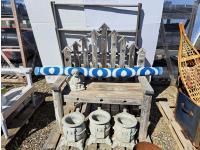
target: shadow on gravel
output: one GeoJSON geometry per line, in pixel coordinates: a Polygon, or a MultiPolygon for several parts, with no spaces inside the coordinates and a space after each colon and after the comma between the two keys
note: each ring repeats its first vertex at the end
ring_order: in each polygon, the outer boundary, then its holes
{"type": "Polygon", "coordinates": [[[155,98],[166,89],[168,89],[166,88],[170,85],[160,85],[162,86],[156,85],[152,85],[153,89],[154,89],[154,93],[155,93],[152,99],[152,102],[150,114],[150,123],[148,131],[148,135],[150,135],[150,138],[153,133],[155,128],[159,121],[162,116],[162,115],[159,110],[158,105],[157,107],[156,102],[159,100],[155,98]]]}
{"type": "MultiPolygon", "coordinates": [[[[44,101],[40,106],[34,113],[32,117],[30,119],[28,123],[23,127],[22,128],[17,134],[13,140],[6,146],[6,149],[11,150],[19,149],[20,146],[25,139],[33,134],[39,130],[44,128],[48,126],[51,122],[55,120],[53,101],[45,101],[46,97],[48,97],[52,95],[49,93],[35,92],[36,96],[40,98],[41,100],[45,100],[44,101]]],[[[40,139],[41,138],[37,139],[40,140],[40,139]]]]}

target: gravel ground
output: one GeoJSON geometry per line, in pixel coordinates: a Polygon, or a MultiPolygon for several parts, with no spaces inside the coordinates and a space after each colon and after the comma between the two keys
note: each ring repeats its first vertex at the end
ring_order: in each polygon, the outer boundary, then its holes
{"type": "MultiPolygon", "coordinates": [[[[44,79],[43,79],[34,83],[34,85],[36,89],[37,94],[43,99],[45,99],[45,103],[41,105],[38,109],[34,114],[29,123],[21,130],[20,131],[12,142],[8,145],[8,149],[11,150],[19,149],[22,150],[40,150],[48,137],[48,135],[50,132],[53,127],[54,129],[55,123],[55,119],[53,105],[52,100],[51,89],[46,83],[44,79]]],[[[174,140],[171,134],[170,130],[168,126],[157,107],[155,102],[160,98],[166,98],[170,100],[170,103],[175,103],[176,95],[176,89],[175,87],[159,86],[160,87],[156,86],[154,88],[156,93],[153,101],[152,106],[150,118],[151,123],[150,125],[149,132],[151,136],[151,138],[154,144],[158,145],[160,147],[164,150],[176,150],[178,149],[174,140]]]]}

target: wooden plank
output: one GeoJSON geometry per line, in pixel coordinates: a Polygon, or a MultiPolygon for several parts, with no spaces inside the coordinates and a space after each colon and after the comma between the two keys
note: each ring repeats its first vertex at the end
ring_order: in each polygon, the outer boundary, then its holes
{"type": "Polygon", "coordinates": [[[78,50],[80,45],[76,42],[73,44],[73,47],[74,57],[75,67],[80,67],[80,61],[79,54],[79,50],[78,50]]]}
{"type": "Polygon", "coordinates": [[[5,17],[1,18],[1,21],[14,21],[16,19],[12,18],[3,18],[5,17]]]}
{"type": "Polygon", "coordinates": [[[84,67],[89,67],[88,54],[88,43],[86,42],[90,41],[85,37],[84,36],[81,40],[82,46],[83,57],[83,61],[84,67]]]}
{"type": "Polygon", "coordinates": [[[94,29],[91,33],[91,38],[92,52],[92,61],[93,67],[97,68],[98,66],[97,50],[97,40],[98,34],[94,29]]]}
{"type": "Polygon", "coordinates": [[[138,48],[140,37],[141,39],[140,35],[141,37],[141,18],[142,4],[140,3],[138,3],[138,12],[137,19],[136,32],[135,40],[135,44],[138,48]]]}
{"type": "Polygon", "coordinates": [[[57,125],[55,128],[51,130],[50,134],[49,134],[47,139],[45,143],[46,144],[44,144],[42,149],[45,150],[55,150],[59,141],[61,135],[59,131],[58,133],[57,127],[57,125]]]}
{"type": "Polygon", "coordinates": [[[105,23],[100,27],[101,33],[101,40],[100,45],[102,54],[101,63],[103,68],[107,67],[106,66],[107,60],[107,54],[106,56],[108,43],[107,38],[107,32],[109,28],[105,23]]]}
{"type": "Polygon", "coordinates": [[[126,46],[126,42],[125,37],[123,37],[119,40],[120,48],[120,55],[119,66],[122,68],[126,67],[125,66],[125,58],[126,46]]]}
{"type": "MultiPolygon", "coordinates": [[[[63,31],[78,32],[83,32],[88,33],[94,31],[92,30],[94,29],[90,28],[91,29],[80,27],[81,28],[73,27],[68,28],[70,27],[66,28],[58,28],[58,31],[62,32],[63,31]]],[[[136,32],[135,30],[117,30],[118,33],[123,33],[121,34],[128,33],[132,33],[134,36],[136,32]]],[[[84,35],[83,33],[82,35],[84,35]]]]}
{"type": "Polygon", "coordinates": [[[138,5],[132,4],[119,4],[105,3],[104,4],[100,3],[94,3],[96,4],[92,3],[78,3],[66,2],[59,1],[59,2],[54,4],[58,5],[62,5],[75,6],[105,6],[106,5],[108,7],[138,7],[138,5]]]}
{"type": "Polygon", "coordinates": [[[5,52],[20,52],[22,50],[18,49],[14,49],[8,48],[3,48],[2,51],[5,52]]]}
{"type": "Polygon", "coordinates": [[[144,95],[144,101],[142,106],[141,107],[140,122],[139,136],[139,140],[140,142],[142,141],[146,141],[147,137],[147,133],[149,125],[149,120],[150,110],[151,106],[152,96],[148,95],[144,95]]]}
{"type": "Polygon", "coordinates": [[[15,136],[22,127],[26,124],[33,114],[41,104],[42,102],[41,99],[37,99],[38,102],[40,100],[41,102],[36,105],[35,107],[32,105],[31,104],[20,113],[18,117],[17,117],[12,120],[12,124],[9,124],[8,127],[8,133],[9,137],[7,140],[2,134],[1,139],[1,147],[5,147],[15,136]]]}
{"type": "Polygon", "coordinates": [[[93,82],[87,85],[87,90],[95,91],[98,90],[116,91],[120,91],[135,90],[143,92],[141,91],[143,91],[143,87],[141,86],[144,86],[140,84],[142,83],[116,83],[100,82],[93,82]]]}
{"type": "Polygon", "coordinates": [[[63,104],[62,93],[59,91],[53,91],[53,100],[55,115],[58,127],[59,127],[59,131],[61,134],[63,130],[62,129],[62,119],[64,115],[63,104]]]}
{"type": "Polygon", "coordinates": [[[173,137],[175,140],[177,145],[180,150],[184,149],[184,148],[179,139],[174,131],[173,127],[171,126],[170,122],[164,112],[160,104],[158,103],[160,102],[156,102],[156,106],[157,105],[159,110],[164,118],[165,121],[167,121],[165,122],[169,124],[169,128],[173,137]]]}
{"type": "Polygon", "coordinates": [[[111,104],[115,104],[132,105],[140,105],[142,102],[143,96],[143,92],[133,91],[127,91],[129,92],[123,91],[110,91],[108,92],[107,90],[103,91],[89,91],[85,90],[85,91],[74,92],[70,92],[68,95],[64,95],[64,100],[67,102],[83,102],[94,103],[111,104]]]}
{"type": "Polygon", "coordinates": [[[26,79],[22,78],[10,79],[8,79],[1,77],[1,83],[6,84],[25,84],[26,83],[26,79]]]}
{"type": "Polygon", "coordinates": [[[128,65],[129,67],[133,67],[134,66],[135,56],[135,44],[134,43],[130,45],[132,46],[129,47],[129,54],[128,65]]]}
{"type": "Polygon", "coordinates": [[[20,29],[20,23],[19,18],[16,7],[15,0],[11,0],[11,6],[13,14],[13,15],[15,22],[17,37],[19,43],[20,51],[21,49],[21,54],[22,62],[24,67],[27,67],[27,58],[25,52],[25,48],[24,43],[22,39],[22,35],[20,29]]]}
{"type": "Polygon", "coordinates": [[[163,19],[190,19],[191,15],[191,12],[185,13],[181,13],[175,12],[177,13],[173,12],[164,12],[162,16],[163,19]]]}
{"type": "Polygon", "coordinates": [[[1,46],[1,49],[7,48],[12,49],[16,49],[20,47],[18,46],[1,46]]]}
{"type": "Polygon", "coordinates": [[[71,51],[72,51],[69,47],[65,47],[63,50],[64,58],[64,62],[65,66],[71,66],[72,65],[71,56],[71,51]]]}
{"type": "Polygon", "coordinates": [[[173,128],[175,133],[176,133],[184,148],[185,149],[192,150],[193,148],[193,146],[189,140],[185,138],[185,137],[182,132],[182,128],[180,126],[176,121],[173,113],[170,109],[169,104],[168,106],[168,102],[160,101],[159,103],[163,110],[163,111],[168,119],[173,128]]]}
{"type": "Polygon", "coordinates": [[[116,60],[117,45],[117,33],[115,30],[111,32],[111,59],[110,60],[111,68],[115,68],[116,60]]]}

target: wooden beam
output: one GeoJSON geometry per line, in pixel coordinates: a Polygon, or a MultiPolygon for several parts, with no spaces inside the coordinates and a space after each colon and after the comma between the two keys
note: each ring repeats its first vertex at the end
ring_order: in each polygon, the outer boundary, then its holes
{"type": "Polygon", "coordinates": [[[115,3],[117,4],[105,3],[94,3],[96,4],[92,3],[80,3],[66,2],[67,1],[63,2],[59,1],[61,2],[55,3],[57,5],[61,5],[76,6],[97,6],[112,7],[138,7],[138,5],[130,4],[119,4],[115,3]]]}
{"type": "Polygon", "coordinates": [[[162,18],[165,19],[190,19],[191,15],[191,13],[175,13],[170,12],[166,13],[163,13],[162,18]]]}
{"type": "Polygon", "coordinates": [[[101,43],[100,41],[101,45],[100,44],[102,54],[101,61],[102,67],[105,68],[106,67],[107,59],[107,54],[106,56],[108,44],[107,37],[107,32],[109,28],[105,23],[100,27],[101,33],[101,43]]]}
{"type": "Polygon", "coordinates": [[[21,49],[13,49],[5,48],[7,49],[2,49],[3,52],[21,52],[21,49]]]}

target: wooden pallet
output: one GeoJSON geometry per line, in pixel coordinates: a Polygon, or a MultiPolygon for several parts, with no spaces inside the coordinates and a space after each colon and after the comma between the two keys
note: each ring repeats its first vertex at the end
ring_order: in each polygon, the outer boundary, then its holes
{"type": "Polygon", "coordinates": [[[3,134],[1,137],[1,149],[6,149],[6,146],[13,140],[17,133],[21,130],[24,125],[28,123],[29,120],[34,113],[37,109],[44,101],[38,97],[39,98],[35,98],[35,103],[36,105],[34,107],[32,102],[29,97],[27,100],[23,102],[22,106],[27,105],[23,108],[21,108],[17,110],[7,119],[8,131],[9,138],[7,140],[4,136],[3,134]]]}
{"type": "MultiPolygon", "coordinates": [[[[88,116],[90,112],[96,110],[99,105],[103,110],[107,111],[113,116],[120,112],[125,108],[127,109],[129,113],[135,114],[139,114],[139,110],[138,108],[134,108],[134,106],[122,105],[101,104],[96,104],[80,103],[76,103],[74,108],[73,104],[69,103],[70,104],[65,105],[64,109],[64,113],[65,115],[76,110],[76,108],[79,108],[82,114],[83,113],[85,115],[86,119],[86,125],[88,122],[88,116]]],[[[69,150],[74,150],[77,148],[71,147],[66,147],[64,143],[64,137],[58,132],[58,128],[56,126],[51,132],[49,135],[47,140],[43,147],[43,150],[55,150],[53,149],[60,150],[66,149],[69,150]]],[[[87,150],[98,150],[96,149],[105,150],[109,150],[113,149],[108,145],[102,144],[93,144],[84,148],[87,150]]],[[[125,148],[123,147],[117,147],[119,148],[115,148],[115,150],[125,150],[125,148]]],[[[111,121],[112,126],[114,122],[113,120],[112,120],[111,121]]]]}
{"type": "Polygon", "coordinates": [[[184,149],[187,150],[196,150],[196,149],[192,144],[190,140],[186,137],[181,127],[176,120],[175,117],[174,113],[175,107],[170,107],[167,101],[161,101],[157,102],[157,105],[162,115],[165,119],[165,120],[168,124],[173,137],[175,140],[180,150],[184,149]]]}
{"type": "Polygon", "coordinates": [[[25,84],[26,82],[26,77],[25,77],[14,75],[1,74],[1,83],[6,84],[25,84]]]}

